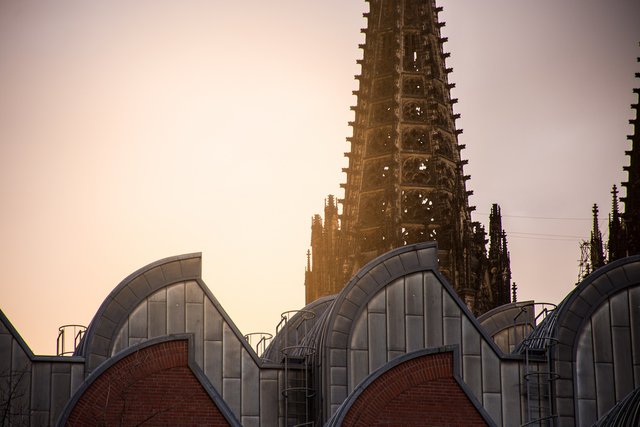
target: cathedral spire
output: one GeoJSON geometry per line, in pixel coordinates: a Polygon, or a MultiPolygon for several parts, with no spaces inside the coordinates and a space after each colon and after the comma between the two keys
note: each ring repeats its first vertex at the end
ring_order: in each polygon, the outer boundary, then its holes
{"type": "Polygon", "coordinates": [[[597,204],[594,204],[592,209],[593,217],[593,226],[591,234],[590,247],[590,260],[592,269],[594,270],[604,265],[605,261],[604,256],[602,236],[599,229],[598,208],[597,204]]]}
{"type": "MultiPolygon", "coordinates": [[[[501,225],[495,228],[494,247],[501,255],[496,256],[495,275],[489,272],[489,260],[486,251],[484,229],[472,221],[467,181],[470,177],[463,172],[467,161],[460,156],[464,145],[458,144],[458,137],[462,132],[455,123],[461,116],[453,110],[458,100],[451,96],[450,68],[445,64],[449,54],[443,49],[447,40],[440,31],[444,24],[438,16],[442,9],[435,6],[435,1],[415,0],[369,0],[370,11],[364,14],[368,22],[364,32],[366,39],[362,47],[361,73],[356,76],[359,83],[353,121],[349,123],[354,133],[348,140],[351,149],[345,154],[349,162],[346,173],[339,228],[339,240],[336,249],[338,267],[330,267],[337,274],[336,283],[345,284],[358,269],[375,257],[399,246],[434,240],[438,242],[439,269],[471,309],[478,312],[491,308],[509,297],[509,281],[504,289],[503,279],[498,280],[500,290],[493,288],[494,278],[508,271],[508,259],[501,249],[501,225]]],[[[314,270],[316,250],[325,250],[313,248],[314,270]]]]}
{"type": "MultiPolygon", "coordinates": [[[[630,106],[634,111],[635,117],[628,122],[634,127],[634,132],[627,137],[631,143],[631,149],[625,152],[629,159],[629,164],[623,168],[627,173],[627,181],[621,184],[626,190],[626,196],[620,199],[625,205],[622,217],[626,231],[627,245],[627,255],[640,254],[640,99],[630,106]]],[[[640,88],[637,88],[632,91],[640,97],[640,88]]],[[[636,77],[640,76],[636,73],[636,77]]]]}

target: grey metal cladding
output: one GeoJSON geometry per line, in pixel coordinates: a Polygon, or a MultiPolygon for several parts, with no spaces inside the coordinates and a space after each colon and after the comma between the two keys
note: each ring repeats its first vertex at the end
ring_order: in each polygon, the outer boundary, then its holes
{"type": "Polygon", "coordinates": [[[368,329],[367,316],[368,312],[365,310],[360,313],[360,315],[356,321],[355,320],[350,340],[350,347],[353,349],[360,349],[360,350],[368,348],[368,329]]]}
{"type": "Polygon", "coordinates": [[[53,372],[51,378],[51,397],[50,420],[50,425],[54,425],[58,417],[64,408],[71,395],[71,377],[70,373],[57,373],[53,372]]]}
{"type": "Polygon", "coordinates": [[[368,301],[367,308],[370,313],[386,313],[386,294],[385,289],[382,289],[372,298],[368,301]]]}
{"type": "Polygon", "coordinates": [[[579,423],[579,425],[592,425],[598,419],[597,415],[597,411],[596,400],[592,399],[582,399],[577,401],[577,420],[579,423]]]}
{"type": "Polygon", "coordinates": [[[501,377],[500,361],[493,349],[482,339],[481,345],[482,367],[482,387],[484,393],[501,393],[501,382],[500,375],[501,377]]]}
{"type": "MultiPolygon", "coordinates": [[[[358,288],[355,295],[359,295],[361,293],[368,295],[372,294],[376,291],[379,286],[378,282],[373,275],[371,271],[362,277],[358,279],[357,283],[353,287],[353,289],[358,288]]],[[[386,272],[386,269],[383,270],[386,272]]],[[[351,294],[351,291],[348,293],[351,294]]]]}
{"type": "Polygon", "coordinates": [[[633,370],[631,342],[630,327],[613,327],[612,329],[613,353],[616,397],[616,401],[621,400],[634,389],[634,378],[630,374],[633,370]]]}
{"type": "Polygon", "coordinates": [[[52,363],[52,373],[70,373],[71,371],[71,363],[57,362],[59,363],[52,363]]]}
{"type": "Polygon", "coordinates": [[[334,331],[339,331],[343,333],[348,334],[351,330],[351,319],[346,317],[339,314],[336,317],[333,327],[334,331]]]}
{"type": "Polygon", "coordinates": [[[208,379],[220,394],[222,393],[222,379],[223,375],[222,370],[223,350],[222,341],[204,341],[204,365],[203,369],[208,379]]]}
{"type": "Polygon", "coordinates": [[[279,391],[277,378],[274,380],[261,379],[260,384],[260,421],[262,427],[277,427],[278,423],[279,391]]]}
{"type": "Polygon", "coordinates": [[[103,317],[100,322],[96,329],[96,334],[100,335],[104,337],[111,337],[115,334],[116,330],[117,324],[105,317],[103,317]]]}
{"type": "Polygon", "coordinates": [[[115,294],[114,298],[125,311],[125,312],[129,312],[130,310],[134,308],[139,301],[139,297],[136,296],[128,286],[126,286],[122,288],[121,287],[120,291],[115,294]]]}
{"type": "MultiPolygon", "coordinates": [[[[48,411],[44,411],[32,410],[31,413],[30,421],[30,425],[37,426],[44,426],[48,425],[49,421],[49,413],[48,411]]],[[[26,425],[28,424],[23,424],[26,425]]]]}
{"type": "Polygon", "coordinates": [[[344,348],[348,345],[349,335],[345,333],[338,331],[333,331],[331,334],[330,342],[329,343],[332,348],[344,348]]]}
{"type": "Polygon", "coordinates": [[[380,284],[384,283],[390,279],[391,277],[390,273],[384,264],[378,264],[367,273],[372,276],[371,279],[380,284]]]}
{"type": "Polygon", "coordinates": [[[144,275],[140,275],[133,279],[128,285],[131,290],[137,297],[139,299],[143,298],[148,295],[151,289],[144,275]]]}
{"type": "MultiPolygon", "coordinates": [[[[571,360],[573,356],[573,346],[571,345],[560,342],[555,346],[558,357],[558,359],[562,361],[571,360]]],[[[569,370],[567,374],[571,376],[570,370],[569,370]]]]}
{"type": "Polygon", "coordinates": [[[167,310],[166,297],[164,301],[157,301],[149,300],[148,305],[148,316],[149,338],[153,338],[165,335],[167,334],[167,310]]]}
{"type": "Polygon", "coordinates": [[[90,354],[87,360],[87,368],[85,374],[85,375],[89,375],[91,371],[91,369],[94,369],[106,360],[107,360],[107,356],[105,356],[93,353],[94,354],[90,354]]]}
{"type": "Polygon", "coordinates": [[[406,351],[409,352],[417,350],[424,348],[424,320],[423,316],[417,315],[407,315],[405,320],[406,324],[406,351]]]}
{"type": "Polygon", "coordinates": [[[573,389],[573,382],[572,378],[573,362],[569,361],[557,361],[555,364],[555,372],[559,374],[560,378],[556,382],[556,389],[558,397],[569,397],[573,398],[574,394],[573,389]]]}
{"type": "Polygon", "coordinates": [[[567,310],[564,314],[564,321],[562,325],[575,332],[578,332],[583,319],[570,310],[567,310]]]}
{"type": "MultiPolygon", "coordinates": [[[[103,356],[105,357],[110,356],[110,345],[111,341],[109,339],[102,337],[98,335],[94,335],[93,339],[92,348],[92,352],[97,355],[103,356]]],[[[96,365],[92,365],[95,367],[96,365]]]]}
{"type": "Polygon", "coordinates": [[[330,366],[346,366],[347,362],[347,350],[341,349],[330,349],[329,354],[330,366]]]}
{"type": "Polygon", "coordinates": [[[614,268],[607,271],[606,275],[609,281],[614,287],[618,288],[625,287],[630,284],[628,277],[626,273],[625,268],[614,268]]]}
{"type": "Polygon", "coordinates": [[[181,333],[185,332],[185,301],[184,283],[180,283],[167,287],[167,333],[170,334],[181,333]]]}
{"type": "Polygon", "coordinates": [[[176,282],[184,278],[181,269],[180,261],[173,261],[166,263],[162,264],[161,267],[166,283],[171,283],[176,282]]]}
{"type": "Polygon", "coordinates": [[[387,362],[387,351],[386,328],[386,318],[385,314],[375,313],[369,313],[368,319],[369,343],[369,371],[372,372],[387,362]]]}
{"type": "Polygon", "coordinates": [[[330,403],[333,405],[338,405],[340,404],[346,399],[347,395],[347,388],[346,386],[336,385],[332,385],[330,388],[331,392],[331,396],[330,403]]]}
{"type": "Polygon", "coordinates": [[[437,249],[434,247],[430,248],[424,248],[417,251],[418,258],[422,267],[426,268],[435,270],[437,267],[437,249]]]}
{"type": "Polygon", "coordinates": [[[557,398],[556,401],[556,411],[558,416],[559,426],[569,426],[574,427],[576,426],[574,418],[575,415],[574,410],[574,400],[571,398],[557,398]]]}
{"type": "Polygon", "coordinates": [[[419,259],[416,251],[405,252],[400,254],[399,257],[405,271],[415,271],[421,267],[419,259]]]}
{"type": "Polygon", "coordinates": [[[387,309],[387,349],[394,351],[405,351],[405,331],[404,290],[404,279],[398,279],[386,287],[387,299],[386,297],[387,309]]]}
{"type": "Polygon", "coordinates": [[[444,345],[460,344],[462,340],[461,339],[461,323],[460,318],[456,317],[444,317],[443,320],[443,331],[444,345]]]}
{"type": "Polygon", "coordinates": [[[414,273],[405,277],[405,306],[406,314],[411,315],[422,315],[424,311],[424,290],[422,273],[414,273]]]}
{"type": "Polygon", "coordinates": [[[443,308],[442,297],[443,289],[440,283],[432,273],[427,273],[423,275],[425,290],[425,337],[426,347],[437,347],[442,346],[444,342],[443,335],[443,308]]]}
{"type": "Polygon", "coordinates": [[[605,363],[609,363],[613,362],[612,349],[611,328],[609,310],[609,303],[607,301],[598,308],[593,314],[591,318],[592,319],[594,354],[594,359],[596,363],[604,362],[605,363]]]}
{"type": "Polygon", "coordinates": [[[194,358],[198,366],[203,366],[203,357],[204,327],[203,323],[204,313],[204,304],[200,303],[194,303],[186,302],[186,332],[193,334],[194,338],[193,342],[194,344],[194,358]]]}
{"type": "Polygon", "coordinates": [[[258,417],[260,413],[260,371],[253,359],[247,352],[245,349],[242,349],[242,416],[254,416],[258,417]]]}
{"type": "Polygon", "coordinates": [[[501,331],[492,337],[496,345],[505,353],[510,353],[514,346],[510,345],[509,335],[512,330],[511,329],[507,329],[501,331]]]}
{"type": "Polygon", "coordinates": [[[501,384],[500,385],[502,392],[502,418],[504,427],[521,426],[520,391],[520,382],[518,362],[503,361],[500,365],[501,374],[500,377],[501,384]]]}
{"type": "Polygon", "coordinates": [[[51,384],[51,364],[47,362],[41,362],[37,363],[34,363],[32,367],[31,388],[31,409],[35,411],[49,411],[51,384]]]}
{"type": "Polygon", "coordinates": [[[242,347],[237,337],[229,325],[225,322],[223,325],[223,378],[240,378],[241,374],[241,349],[242,347]]]}
{"type": "Polygon", "coordinates": [[[595,363],[595,372],[597,388],[597,397],[598,418],[605,414],[610,409],[611,409],[616,402],[615,397],[613,363],[595,363]]]}
{"type": "Polygon", "coordinates": [[[611,307],[611,326],[629,326],[629,319],[630,315],[629,310],[629,295],[627,290],[623,290],[615,294],[609,298],[609,300],[611,307]]]}
{"type": "Polygon", "coordinates": [[[71,367],[70,385],[71,389],[71,393],[74,393],[80,386],[84,380],[84,364],[78,364],[72,364],[71,367]]]}
{"type": "Polygon", "coordinates": [[[150,269],[144,272],[144,275],[150,288],[152,291],[157,290],[163,287],[166,283],[162,269],[159,265],[155,267],[150,269]]]}
{"type": "Polygon", "coordinates": [[[482,401],[482,368],[481,357],[478,355],[463,355],[462,358],[463,377],[464,381],[469,387],[479,401],[482,401]]]}
{"type": "Polygon", "coordinates": [[[199,284],[195,281],[191,280],[186,282],[185,287],[185,301],[188,303],[204,303],[204,293],[199,284]]]}
{"type": "Polygon", "coordinates": [[[399,256],[395,255],[383,261],[383,263],[389,272],[392,277],[397,277],[402,275],[405,271],[399,256]]]}
{"type": "Polygon", "coordinates": [[[148,338],[149,334],[148,319],[148,310],[147,301],[145,300],[133,310],[129,316],[129,337],[140,338],[148,338]]]}
{"type": "Polygon", "coordinates": [[[466,355],[481,355],[480,346],[480,336],[474,326],[471,322],[466,316],[462,316],[462,353],[466,355]]]}
{"type": "Polygon", "coordinates": [[[573,397],[574,388],[574,384],[572,380],[564,378],[558,378],[554,383],[556,387],[556,395],[559,397],[573,397]]]}
{"type": "Polygon", "coordinates": [[[258,416],[242,416],[241,419],[241,423],[243,427],[259,427],[260,425],[260,417],[258,416]]]}
{"type": "Polygon", "coordinates": [[[160,302],[165,302],[166,304],[166,288],[161,288],[152,293],[148,298],[149,301],[160,302]]]}
{"type": "Polygon", "coordinates": [[[623,268],[625,273],[629,284],[640,284],[640,262],[635,262],[624,265],[623,268]]]}
{"type": "Polygon", "coordinates": [[[596,287],[601,294],[605,295],[611,291],[614,287],[613,284],[609,278],[609,275],[603,274],[591,282],[591,286],[596,287]]]}
{"type": "Polygon", "coordinates": [[[346,386],[348,385],[347,372],[347,367],[333,367],[333,366],[329,368],[330,374],[330,384],[337,385],[346,386]]]}
{"type": "Polygon", "coordinates": [[[11,361],[12,359],[11,354],[12,348],[12,344],[14,340],[12,336],[7,334],[0,334],[0,372],[10,372],[11,368],[11,361]]]}
{"type": "Polygon", "coordinates": [[[115,299],[111,299],[108,304],[103,314],[103,316],[107,318],[113,322],[117,324],[124,317],[128,314],[120,304],[115,299]]]}
{"type": "Polygon", "coordinates": [[[358,286],[354,286],[350,291],[346,297],[346,299],[355,305],[359,307],[366,302],[368,295],[364,291],[360,285],[360,280],[358,286]]]}
{"type": "MultiPolygon", "coordinates": [[[[228,405],[237,418],[240,418],[241,412],[241,378],[223,378],[223,391],[222,395],[224,400],[228,405]]],[[[238,362],[240,359],[238,356],[238,362]]]]}
{"type": "Polygon", "coordinates": [[[460,309],[451,295],[443,289],[442,295],[443,305],[443,317],[460,317],[460,309]]]}
{"type": "Polygon", "coordinates": [[[484,408],[493,420],[496,425],[503,425],[502,419],[501,394],[499,393],[483,393],[482,403],[484,408]]]}
{"type": "Polygon", "coordinates": [[[572,301],[570,309],[580,317],[586,317],[590,311],[592,306],[578,294],[572,301]]]}
{"type": "Polygon", "coordinates": [[[340,315],[350,320],[350,321],[354,319],[358,311],[359,307],[348,299],[344,299],[340,306],[339,315],[340,315]]]}
{"type": "Polygon", "coordinates": [[[598,302],[602,299],[603,295],[595,286],[586,286],[580,293],[580,297],[582,297],[588,304],[592,306],[596,306],[598,302]]]}
{"type": "Polygon", "coordinates": [[[213,341],[218,340],[222,341],[223,320],[222,316],[212,303],[212,301],[205,297],[204,310],[204,334],[205,340],[211,340],[213,341]]]}
{"type": "Polygon", "coordinates": [[[201,277],[201,259],[198,255],[198,257],[193,257],[180,260],[181,270],[185,278],[197,278],[201,277]]]}
{"type": "Polygon", "coordinates": [[[349,371],[348,370],[349,378],[348,389],[351,393],[357,385],[369,375],[369,360],[368,351],[364,350],[351,350],[349,353],[350,360],[349,371]]]}
{"type": "MultiPolygon", "coordinates": [[[[631,334],[632,338],[633,360],[633,364],[640,364],[640,286],[634,286],[628,290],[629,297],[630,319],[631,334]]],[[[638,386],[640,386],[639,382],[638,386]]]]}
{"type": "Polygon", "coordinates": [[[579,399],[595,399],[596,395],[594,369],[594,362],[591,324],[587,323],[586,327],[582,330],[578,338],[576,357],[576,368],[575,383],[576,397],[579,399]]]}

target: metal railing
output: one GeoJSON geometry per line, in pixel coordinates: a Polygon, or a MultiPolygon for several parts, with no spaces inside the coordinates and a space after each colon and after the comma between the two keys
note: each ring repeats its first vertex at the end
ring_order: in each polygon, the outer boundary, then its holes
{"type": "Polygon", "coordinates": [[[271,333],[263,332],[255,332],[244,335],[245,340],[248,342],[249,346],[253,348],[257,355],[264,360],[263,356],[266,349],[268,345],[271,341],[273,339],[273,335],[271,333]]]}
{"type": "Polygon", "coordinates": [[[59,356],[70,356],[74,354],[80,343],[85,333],[87,328],[82,325],[71,324],[67,325],[59,326],[59,332],[57,338],[56,354],[59,356]]]}

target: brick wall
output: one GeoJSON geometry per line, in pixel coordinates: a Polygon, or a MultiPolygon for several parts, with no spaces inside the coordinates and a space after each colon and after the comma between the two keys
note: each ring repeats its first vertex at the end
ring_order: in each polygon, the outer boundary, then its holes
{"type": "Polygon", "coordinates": [[[423,356],[405,362],[384,373],[370,384],[355,401],[344,419],[343,426],[393,426],[397,427],[422,425],[427,426],[487,426],[483,418],[453,377],[453,354],[449,352],[423,356]]]}
{"type": "Polygon", "coordinates": [[[183,340],[160,343],[143,349],[126,357],[107,369],[93,382],[77,402],[68,419],[68,426],[111,425],[131,426],[143,424],[150,425],[192,425],[225,426],[229,425],[217,407],[188,366],[188,342],[183,340]]]}

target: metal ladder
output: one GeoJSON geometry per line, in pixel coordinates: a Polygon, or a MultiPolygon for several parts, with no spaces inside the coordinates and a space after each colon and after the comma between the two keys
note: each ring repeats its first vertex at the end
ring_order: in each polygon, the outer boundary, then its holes
{"type": "MultiPolygon", "coordinates": [[[[553,347],[557,344],[557,339],[549,332],[539,336],[525,339],[522,344],[524,349],[525,359],[525,371],[524,376],[526,400],[526,416],[525,423],[520,426],[529,426],[554,427],[557,416],[554,411],[553,398],[553,382],[559,378],[558,374],[553,371],[552,354],[553,347]]],[[[555,308],[553,309],[544,308],[535,318],[538,325],[538,318],[543,318],[550,314],[555,308]]]]}
{"type": "Polygon", "coordinates": [[[284,364],[284,376],[281,394],[284,399],[284,425],[298,427],[307,426],[314,427],[314,422],[310,418],[312,411],[312,400],[316,395],[312,379],[312,370],[316,352],[315,348],[307,346],[301,344],[303,338],[309,330],[309,321],[315,317],[315,312],[302,310],[282,312],[280,322],[276,328],[276,335],[283,334],[284,340],[283,346],[280,350],[284,364]]]}

